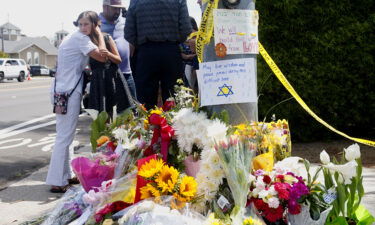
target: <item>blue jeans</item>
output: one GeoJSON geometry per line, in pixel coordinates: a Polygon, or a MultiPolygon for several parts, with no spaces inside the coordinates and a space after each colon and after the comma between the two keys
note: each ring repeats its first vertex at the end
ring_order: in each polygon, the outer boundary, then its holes
{"type": "MultiPolygon", "coordinates": [[[[115,79],[116,87],[116,95],[115,93],[116,98],[117,112],[118,114],[122,112],[131,106],[129,102],[128,97],[123,84],[120,77],[116,77],[115,79]]],[[[135,83],[133,77],[131,73],[127,74],[128,73],[124,73],[119,75],[120,76],[124,76],[130,91],[131,96],[136,100],[137,99],[136,94],[136,90],[135,83]]]]}

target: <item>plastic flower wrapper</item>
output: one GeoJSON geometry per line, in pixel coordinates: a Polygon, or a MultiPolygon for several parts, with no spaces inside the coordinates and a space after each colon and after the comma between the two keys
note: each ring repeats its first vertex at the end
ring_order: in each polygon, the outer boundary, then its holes
{"type": "Polygon", "coordinates": [[[234,137],[229,138],[228,143],[222,142],[214,146],[217,150],[223,169],[235,203],[235,207],[233,209],[231,213],[232,224],[236,225],[241,224],[247,199],[247,195],[249,190],[251,177],[250,175],[250,171],[253,155],[254,157],[256,151],[250,150],[250,142],[246,139],[240,139],[234,136],[234,137]]]}
{"type": "Polygon", "coordinates": [[[309,206],[305,205],[303,205],[300,213],[295,215],[289,214],[288,215],[288,221],[290,224],[291,225],[299,225],[303,224],[314,225],[321,225],[325,224],[325,222],[329,213],[330,213],[330,208],[320,213],[320,216],[318,220],[313,220],[310,215],[309,208],[309,206]]]}
{"type": "Polygon", "coordinates": [[[71,164],[74,172],[85,190],[87,192],[97,187],[100,187],[103,181],[111,180],[114,176],[114,170],[116,166],[115,160],[116,160],[118,156],[117,154],[107,155],[101,154],[96,156],[96,159],[92,160],[88,158],[84,157],[78,157],[72,160],[71,164]]]}
{"type": "Polygon", "coordinates": [[[75,219],[79,217],[88,205],[82,201],[82,197],[86,192],[80,187],[70,187],[67,191],[62,197],[57,205],[47,218],[41,225],[64,225],[68,224],[75,219]]]}
{"type": "Polygon", "coordinates": [[[154,224],[173,225],[177,224],[186,225],[203,225],[206,218],[198,213],[191,210],[190,205],[179,201],[171,196],[165,196],[161,197],[148,199],[141,201],[134,205],[125,209],[125,210],[119,212],[111,217],[115,220],[119,218],[118,223],[121,225],[135,225],[133,224],[142,225],[154,224]]]}

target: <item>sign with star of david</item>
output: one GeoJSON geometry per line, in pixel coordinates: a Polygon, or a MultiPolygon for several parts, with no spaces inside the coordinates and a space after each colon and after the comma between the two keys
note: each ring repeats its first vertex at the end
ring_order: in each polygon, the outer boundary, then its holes
{"type": "Polygon", "coordinates": [[[242,59],[225,60],[210,62],[200,63],[200,70],[197,71],[201,106],[227,104],[253,102],[257,102],[256,85],[255,58],[244,58],[242,59]]]}

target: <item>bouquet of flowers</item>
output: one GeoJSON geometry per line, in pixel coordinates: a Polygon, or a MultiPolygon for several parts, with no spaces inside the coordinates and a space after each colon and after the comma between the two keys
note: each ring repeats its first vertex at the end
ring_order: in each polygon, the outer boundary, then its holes
{"type": "Polygon", "coordinates": [[[72,187],[64,194],[57,205],[42,224],[43,225],[64,225],[68,224],[80,216],[88,205],[82,201],[82,196],[86,193],[83,189],[79,187],[72,187]]]}
{"type": "Polygon", "coordinates": [[[88,192],[93,189],[101,187],[103,181],[111,180],[114,176],[114,171],[116,166],[116,162],[118,155],[114,153],[109,155],[105,154],[99,153],[92,160],[86,157],[78,157],[74,159],[71,163],[73,170],[86,192],[88,192]]]}
{"type": "Polygon", "coordinates": [[[255,207],[267,222],[273,223],[278,221],[282,221],[286,222],[285,214],[288,212],[293,215],[301,213],[301,205],[299,201],[302,197],[308,195],[310,192],[302,177],[294,175],[292,172],[282,173],[284,171],[279,171],[267,172],[262,170],[258,170],[253,173],[255,179],[250,186],[249,202],[254,204],[255,207]]]}
{"type": "Polygon", "coordinates": [[[252,159],[256,151],[250,150],[250,142],[246,139],[241,139],[236,136],[229,138],[228,144],[225,142],[221,142],[215,146],[221,162],[226,179],[231,190],[235,205],[231,213],[232,224],[241,224],[244,214],[244,210],[246,205],[246,201],[251,179],[251,174],[250,174],[252,159]]]}
{"type": "Polygon", "coordinates": [[[344,156],[339,163],[335,158],[332,163],[328,154],[324,151],[321,152],[320,157],[322,164],[324,177],[325,187],[330,190],[334,190],[335,198],[333,198],[333,208],[330,214],[328,215],[327,224],[364,224],[369,225],[375,222],[374,218],[364,206],[360,205],[362,197],[364,196],[364,189],[362,183],[363,178],[362,175],[362,168],[360,148],[358,144],[353,144],[344,150],[344,156]]]}
{"type": "Polygon", "coordinates": [[[182,202],[188,202],[192,201],[196,193],[197,189],[197,183],[194,177],[192,177],[180,174],[174,167],[166,165],[161,159],[152,159],[143,165],[138,172],[138,175],[149,181],[145,187],[141,187],[140,191],[141,195],[141,199],[144,199],[152,197],[159,197],[163,195],[173,195],[177,199],[182,202]]]}

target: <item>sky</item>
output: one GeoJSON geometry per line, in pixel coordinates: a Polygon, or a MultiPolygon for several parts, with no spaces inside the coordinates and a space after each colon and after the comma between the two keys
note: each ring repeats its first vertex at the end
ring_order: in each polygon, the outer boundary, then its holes
{"type": "MultiPolygon", "coordinates": [[[[63,29],[71,33],[77,29],[72,23],[78,16],[82,12],[88,10],[96,11],[98,13],[102,11],[102,0],[0,0],[0,25],[2,25],[8,21],[21,29],[21,33],[31,37],[44,36],[49,38],[53,38],[56,32],[63,29]]],[[[197,3],[197,0],[186,0],[188,4],[189,14],[195,18],[199,25],[201,14],[200,9],[197,3]]],[[[129,4],[130,0],[122,0],[126,8],[129,4]]]]}

